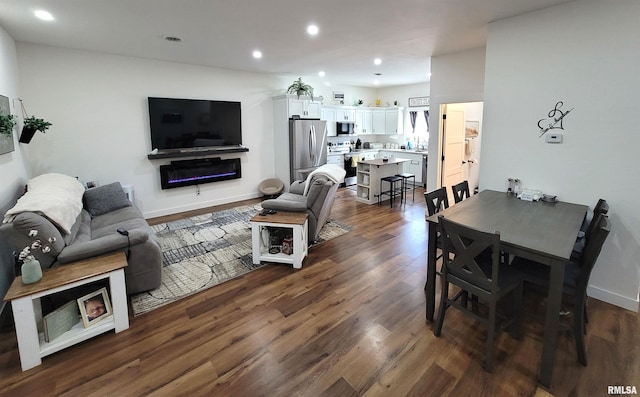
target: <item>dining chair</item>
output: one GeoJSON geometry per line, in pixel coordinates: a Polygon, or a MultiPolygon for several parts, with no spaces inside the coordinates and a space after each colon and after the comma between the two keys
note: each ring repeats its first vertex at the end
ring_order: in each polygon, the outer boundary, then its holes
{"type": "Polygon", "coordinates": [[[585,246],[586,241],[588,237],[594,230],[596,226],[596,222],[594,222],[598,214],[607,214],[609,210],[609,206],[605,199],[599,199],[595,207],[594,206],[593,214],[590,221],[584,220],[587,224],[586,229],[583,225],[583,229],[585,229],[584,233],[581,232],[576,240],[571,257],[572,260],[579,261],[585,246]]]}
{"type": "Polygon", "coordinates": [[[441,188],[425,193],[425,198],[429,217],[449,207],[448,197],[446,187],[441,187],[441,188]]]}
{"type": "Polygon", "coordinates": [[[518,272],[514,272],[500,261],[500,232],[491,233],[480,231],[449,220],[441,215],[438,220],[443,242],[443,262],[441,280],[441,297],[437,320],[434,329],[434,335],[440,337],[446,312],[449,307],[454,307],[469,315],[485,324],[487,328],[486,355],[483,364],[485,370],[491,373],[493,365],[493,348],[496,333],[510,327],[515,338],[520,336],[519,321],[522,309],[522,280],[518,272]],[[469,308],[463,300],[456,298],[464,296],[458,293],[453,299],[449,299],[449,287],[451,283],[469,294],[488,307],[488,312],[486,316],[473,308],[469,308]],[[511,310],[507,316],[498,316],[498,301],[510,296],[511,310]],[[498,319],[503,320],[498,324],[498,319]]]}
{"type": "Polygon", "coordinates": [[[464,181],[459,183],[453,186],[452,185],[452,190],[455,203],[458,203],[462,201],[466,198],[469,198],[470,196],[468,181],[466,180],[464,181]]]}
{"type": "MultiPolygon", "coordinates": [[[[564,295],[573,298],[573,321],[572,330],[575,341],[578,360],[582,365],[587,366],[586,351],[584,337],[586,333],[586,303],[587,297],[586,292],[591,272],[600,253],[603,245],[611,230],[610,219],[600,212],[592,221],[595,225],[585,244],[585,248],[579,262],[573,261],[566,264],[563,291],[564,295]]],[[[549,266],[516,256],[512,262],[510,267],[520,272],[524,281],[545,288],[549,288],[549,266]]]]}
{"type": "MultiPolygon", "coordinates": [[[[427,207],[428,215],[431,216],[449,207],[448,198],[446,187],[442,187],[433,191],[424,193],[425,198],[427,207]]],[[[438,228],[436,239],[436,248],[441,250],[440,254],[436,256],[436,261],[442,257],[442,241],[440,237],[440,233],[438,228]]],[[[426,282],[425,284],[425,290],[427,287],[426,282]]],[[[436,271],[439,276],[440,272],[436,271]]]]}

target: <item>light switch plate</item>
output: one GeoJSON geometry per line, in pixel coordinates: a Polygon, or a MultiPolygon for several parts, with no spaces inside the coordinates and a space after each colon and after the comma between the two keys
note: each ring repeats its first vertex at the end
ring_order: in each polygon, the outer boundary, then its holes
{"type": "Polygon", "coordinates": [[[563,141],[563,135],[560,133],[552,133],[554,134],[547,133],[546,138],[546,142],[549,143],[562,143],[563,141]]]}

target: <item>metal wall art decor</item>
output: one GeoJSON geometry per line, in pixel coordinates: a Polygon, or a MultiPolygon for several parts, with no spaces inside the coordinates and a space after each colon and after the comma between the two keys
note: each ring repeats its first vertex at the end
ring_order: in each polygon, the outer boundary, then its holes
{"type": "Polygon", "coordinates": [[[548,118],[544,118],[539,120],[537,125],[540,129],[540,133],[539,137],[541,137],[550,130],[555,129],[560,129],[564,130],[563,125],[563,121],[564,117],[570,113],[574,108],[565,111],[559,110],[563,105],[563,101],[558,101],[555,106],[548,114],[548,118]]]}
{"type": "MultiPolygon", "coordinates": [[[[14,151],[15,149],[14,145],[13,128],[9,131],[0,133],[0,155],[14,151]]],[[[4,96],[0,95],[0,115],[7,116],[11,114],[10,109],[9,97],[4,96]]]]}

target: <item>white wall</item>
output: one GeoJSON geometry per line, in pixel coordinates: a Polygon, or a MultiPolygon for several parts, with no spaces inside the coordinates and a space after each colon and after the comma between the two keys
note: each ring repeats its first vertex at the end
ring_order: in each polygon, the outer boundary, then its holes
{"type": "MultiPolygon", "coordinates": [[[[7,210],[13,205],[16,198],[24,190],[24,185],[27,179],[27,174],[21,150],[21,146],[18,141],[19,128],[14,128],[14,142],[15,150],[9,153],[0,155],[0,186],[2,187],[0,191],[0,212],[4,213],[7,210]]],[[[16,115],[20,114],[20,107],[15,108],[14,103],[19,106],[19,102],[15,99],[19,97],[19,87],[18,83],[19,77],[15,43],[11,37],[0,27],[0,94],[9,98],[11,110],[12,114],[16,115]]]]}
{"type": "Polygon", "coordinates": [[[640,67],[640,25],[636,22],[640,11],[640,2],[633,0],[603,2],[589,1],[574,2],[491,24],[486,48],[486,64],[483,151],[480,167],[480,184],[483,189],[505,190],[507,177],[520,177],[525,188],[541,189],[545,193],[557,194],[559,199],[593,206],[601,196],[609,202],[612,230],[592,275],[589,294],[599,299],[636,311],[640,286],[640,212],[638,208],[637,148],[640,81],[638,74],[640,67]],[[563,101],[565,110],[576,108],[564,120],[564,144],[547,144],[539,135],[538,121],[546,117],[558,101],[563,101]]]}
{"type": "MultiPolygon", "coordinates": [[[[28,112],[54,123],[45,135],[38,133],[24,150],[29,176],[55,171],[77,176],[83,181],[96,181],[101,184],[117,181],[134,186],[136,203],[147,218],[251,198],[260,196],[256,186],[264,179],[274,177],[274,152],[285,143],[273,141],[273,110],[272,97],[283,93],[298,76],[279,76],[232,71],[208,67],[157,61],[24,43],[17,43],[23,98],[28,112]],[[151,149],[150,145],[147,96],[242,101],[243,144],[250,149],[248,153],[221,155],[225,158],[241,157],[242,179],[201,185],[197,196],[195,186],[161,191],[158,166],[170,160],[148,160],[146,156],[151,149]]],[[[354,97],[373,98],[376,90],[349,86],[325,87],[322,79],[301,77],[315,88],[314,94],[324,96],[326,103],[331,103],[332,92],[337,90],[354,97]]]]}
{"type": "MultiPolygon", "coordinates": [[[[14,141],[15,151],[0,155],[0,214],[3,214],[14,205],[17,198],[23,191],[27,178],[27,173],[18,141],[16,128],[14,132],[14,141]]],[[[9,98],[12,114],[19,114],[19,108],[14,108],[14,99],[19,97],[18,72],[18,65],[14,40],[0,27],[0,94],[9,98]]],[[[13,278],[13,261],[10,249],[0,241],[0,298],[4,297],[5,292],[13,278]]],[[[3,303],[0,303],[0,311],[2,311],[3,303]]]]}
{"type": "Polygon", "coordinates": [[[30,176],[55,171],[79,177],[81,181],[97,181],[100,185],[119,180],[122,184],[134,186],[136,203],[146,217],[151,217],[240,200],[258,196],[257,187],[261,180],[272,176],[274,151],[271,98],[275,79],[259,75],[188,65],[19,43],[18,54],[24,103],[29,113],[49,120],[53,125],[45,135],[37,134],[25,150],[30,176]],[[198,196],[195,187],[161,190],[159,176],[159,166],[171,160],[150,160],[145,156],[152,149],[150,145],[147,96],[242,101],[243,144],[249,148],[250,152],[222,156],[226,158],[240,157],[242,164],[242,179],[201,185],[198,196]]]}
{"type": "Polygon", "coordinates": [[[484,82],[485,48],[478,48],[467,51],[437,56],[432,58],[431,63],[432,76],[431,76],[429,158],[427,173],[427,192],[440,187],[440,182],[437,177],[441,163],[437,160],[439,156],[441,143],[441,131],[439,131],[440,104],[453,103],[480,102],[484,100],[484,82]]]}
{"type": "Polygon", "coordinates": [[[408,106],[408,99],[412,97],[424,97],[430,95],[430,82],[423,82],[425,83],[378,88],[377,93],[377,97],[381,99],[382,103],[386,105],[387,102],[392,105],[397,100],[399,106],[407,108],[408,106]]]}

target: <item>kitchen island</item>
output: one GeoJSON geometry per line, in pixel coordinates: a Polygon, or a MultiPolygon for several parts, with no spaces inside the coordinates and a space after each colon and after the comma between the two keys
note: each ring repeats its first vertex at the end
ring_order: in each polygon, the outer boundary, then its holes
{"type": "Polygon", "coordinates": [[[378,197],[380,194],[380,179],[384,177],[395,175],[403,172],[403,163],[410,161],[409,159],[390,157],[387,159],[380,158],[376,159],[359,161],[357,165],[357,201],[369,204],[374,204],[378,202],[378,197]]]}

